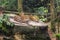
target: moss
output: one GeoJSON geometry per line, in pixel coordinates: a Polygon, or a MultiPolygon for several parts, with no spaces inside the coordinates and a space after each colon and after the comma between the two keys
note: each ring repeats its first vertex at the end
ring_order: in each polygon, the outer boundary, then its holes
{"type": "Polygon", "coordinates": [[[60,40],[60,34],[56,34],[56,39],[59,40],[60,40]]]}
{"type": "Polygon", "coordinates": [[[56,36],[60,37],[60,34],[56,34],[56,36]]]}

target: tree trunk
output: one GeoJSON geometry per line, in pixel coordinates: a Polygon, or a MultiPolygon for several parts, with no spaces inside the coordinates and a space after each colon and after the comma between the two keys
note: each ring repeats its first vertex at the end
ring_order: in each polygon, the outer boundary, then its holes
{"type": "MultiPolygon", "coordinates": [[[[53,25],[53,30],[55,27],[55,23],[53,19],[55,19],[55,11],[54,0],[50,0],[50,7],[51,19],[51,28],[52,26],[53,25]],[[52,23],[53,23],[53,24],[52,24],[52,23]]],[[[54,32],[55,32],[55,31],[54,30],[54,32]]]]}
{"type": "Polygon", "coordinates": [[[23,11],[22,4],[22,0],[18,0],[18,9],[22,11],[23,11]]]}
{"type": "Polygon", "coordinates": [[[54,17],[54,7],[55,9],[54,4],[54,0],[50,0],[50,5],[51,3],[50,8],[51,16],[51,20],[54,19],[55,15],[54,17]]]}

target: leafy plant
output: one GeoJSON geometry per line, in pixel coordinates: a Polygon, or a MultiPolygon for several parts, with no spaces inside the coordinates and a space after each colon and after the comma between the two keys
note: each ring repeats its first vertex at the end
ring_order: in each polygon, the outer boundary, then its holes
{"type": "Polygon", "coordinates": [[[23,0],[23,8],[25,12],[31,12],[35,13],[35,8],[38,8],[42,6],[45,7],[47,7],[47,4],[51,1],[49,0],[23,0]]]}
{"type": "Polygon", "coordinates": [[[17,2],[16,1],[18,0],[0,0],[0,6],[4,7],[6,10],[17,10],[17,2]]]}
{"type": "Polygon", "coordinates": [[[0,19],[0,29],[7,33],[10,31],[8,31],[9,29],[8,30],[9,26],[12,27],[14,26],[14,24],[10,22],[9,23],[9,18],[5,13],[2,18],[1,16],[0,19]]]}
{"type": "Polygon", "coordinates": [[[60,36],[60,34],[56,34],[56,36],[60,36]]]}
{"type": "Polygon", "coordinates": [[[60,34],[56,34],[56,36],[57,40],[60,40],[60,34]]]}
{"type": "Polygon", "coordinates": [[[41,16],[40,19],[40,21],[44,21],[43,22],[47,21],[47,18],[44,18],[44,16],[41,16]]]}
{"type": "Polygon", "coordinates": [[[40,16],[40,21],[44,21],[43,22],[47,21],[47,18],[44,17],[44,15],[47,15],[48,11],[48,9],[44,7],[38,7],[40,8],[35,8],[36,15],[37,14],[41,15],[40,16]]]}
{"type": "Polygon", "coordinates": [[[37,11],[35,12],[41,15],[44,15],[48,13],[48,9],[44,7],[40,7],[35,9],[37,11]]]}

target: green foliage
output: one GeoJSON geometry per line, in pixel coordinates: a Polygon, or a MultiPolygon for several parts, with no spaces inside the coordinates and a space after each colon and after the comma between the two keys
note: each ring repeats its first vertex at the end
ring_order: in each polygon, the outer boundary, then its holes
{"type": "Polygon", "coordinates": [[[47,5],[49,2],[49,0],[23,0],[23,8],[25,12],[35,12],[35,8],[38,8],[44,6],[42,7],[47,7],[47,5]]]}
{"type": "Polygon", "coordinates": [[[56,5],[56,12],[60,12],[60,0],[55,0],[55,5],[56,3],[55,7],[56,5]]]}
{"type": "Polygon", "coordinates": [[[0,29],[8,33],[8,31],[7,27],[11,26],[12,27],[15,25],[13,23],[9,22],[9,21],[8,17],[9,18],[5,13],[2,18],[1,16],[0,19],[0,29]]]}
{"type": "Polygon", "coordinates": [[[60,34],[57,34],[55,35],[60,37],[60,34]]]}
{"type": "Polygon", "coordinates": [[[3,20],[5,23],[6,21],[6,24],[12,27],[14,24],[9,21],[9,16],[5,14],[4,13],[3,20]]]}
{"type": "Polygon", "coordinates": [[[48,11],[49,10],[45,7],[38,7],[40,8],[35,8],[36,15],[37,14],[41,15],[40,16],[40,21],[46,22],[47,20],[48,19],[43,16],[46,15],[47,15],[48,11]]]}
{"type": "Polygon", "coordinates": [[[44,15],[48,13],[48,9],[44,7],[38,7],[40,8],[36,8],[36,13],[41,14],[39,15],[44,15]]]}
{"type": "Polygon", "coordinates": [[[43,22],[47,21],[47,18],[44,18],[44,16],[41,16],[40,19],[40,21],[44,21],[43,22]]]}
{"type": "Polygon", "coordinates": [[[4,7],[6,10],[17,10],[17,0],[0,0],[0,6],[4,7]]]}
{"type": "Polygon", "coordinates": [[[60,34],[56,34],[56,36],[57,40],[60,40],[60,34]]]}

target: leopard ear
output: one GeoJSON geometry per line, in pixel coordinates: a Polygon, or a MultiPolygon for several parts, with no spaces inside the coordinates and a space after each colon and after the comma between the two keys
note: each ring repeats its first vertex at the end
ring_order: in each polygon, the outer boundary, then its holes
{"type": "Polygon", "coordinates": [[[21,12],[19,15],[22,16],[20,15],[24,15],[24,12],[21,12]]]}

